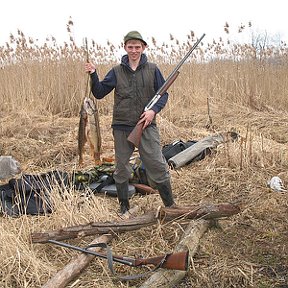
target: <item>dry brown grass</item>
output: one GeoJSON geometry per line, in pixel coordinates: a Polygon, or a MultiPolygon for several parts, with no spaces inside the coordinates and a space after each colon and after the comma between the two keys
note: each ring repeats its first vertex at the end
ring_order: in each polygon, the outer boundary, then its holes
{"type": "MultiPolygon", "coordinates": [[[[183,205],[199,203],[217,203],[230,201],[240,203],[242,210],[239,215],[219,222],[221,229],[213,229],[206,233],[192,262],[188,276],[178,287],[261,287],[288,287],[288,226],[287,222],[288,208],[288,193],[282,194],[271,191],[266,185],[267,180],[278,174],[288,186],[288,142],[287,65],[286,50],[282,47],[279,65],[268,61],[280,48],[276,46],[272,52],[266,51],[259,61],[252,57],[253,47],[246,45],[235,47],[220,41],[201,48],[196,53],[198,59],[184,66],[179,77],[170,89],[170,101],[157,119],[163,145],[176,139],[197,140],[216,132],[237,131],[241,136],[241,142],[219,146],[213,154],[200,161],[171,172],[176,202],[183,205]],[[207,98],[208,99],[213,126],[208,130],[207,98]],[[204,56],[214,57],[214,62],[200,61],[204,56]],[[219,60],[226,52],[229,60],[219,60]],[[233,61],[241,53],[242,61],[233,61]]],[[[0,47],[0,93],[1,97],[0,118],[0,154],[13,156],[19,160],[25,173],[38,173],[58,169],[68,171],[77,170],[77,138],[80,104],[85,92],[87,76],[82,73],[86,50],[72,42],[59,47],[51,38],[46,46],[38,47],[32,40],[28,41],[19,30],[19,35],[11,38],[5,47],[0,47]]],[[[32,244],[29,237],[32,232],[45,231],[82,223],[117,219],[117,199],[96,195],[84,201],[72,187],[67,187],[65,200],[60,200],[57,188],[53,193],[55,211],[49,216],[25,216],[18,218],[0,217],[1,268],[0,287],[39,287],[70,261],[77,252],[46,244],[32,244]]],[[[152,256],[172,250],[181,237],[183,227],[177,221],[163,225],[159,225],[119,235],[112,241],[111,246],[115,254],[152,256]]],[[[139,287],[142,280],[126,283],[111,278],[106,262],[97,258],[71,287],[139,287]]],[[[151,46],[150,55],[160,65],[166,77],[175,66],[163,61],[167,59],[173,64],[187,49],[186,43],[179,43],[172,37],[174,48],[169,55],[165,54],[170,46],[151,46]],[[164,56],[159,55],[159,51],[164,52],[164,56]]],[[[99,103],[104,155],[113,157],[113,145],[111,129],[112,94],[99,103]]],[[[111,44],[106,48],[93,43],[90,49],[91,59],[99,63],[98,68],[101,78],[115,62],[113,55],[116,48],[111,44]]],[[[158,194],[142,197],[137,195],[131,201],[132,206],[139,205],[141,214],[162,204],[158,194]]],[[[145,268],[132,269],[122,265],[115,265],[118,273],[133,274],[145,271],[145,268]]],[[[68,241],[80,246],[90,243],[94,236],[68,241]]],[[[87,153],[85,160],[85,170],[94,167],[87,153]]],[[[186,42],[192,43],[195,36],[191,33],[186,42]]]]}

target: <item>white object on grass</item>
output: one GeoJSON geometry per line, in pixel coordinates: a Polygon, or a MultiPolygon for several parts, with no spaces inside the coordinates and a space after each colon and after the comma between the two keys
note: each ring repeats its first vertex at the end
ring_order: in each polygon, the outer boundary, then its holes
{"type": "Polygon", "coordinates": [[[268,186],[273,190],[277,192],[287,192],[287,188],[286,190],[285,188],[282,181],[279,176],[275,176],[273,177],[268,181],[267,182],[268,186]]]}

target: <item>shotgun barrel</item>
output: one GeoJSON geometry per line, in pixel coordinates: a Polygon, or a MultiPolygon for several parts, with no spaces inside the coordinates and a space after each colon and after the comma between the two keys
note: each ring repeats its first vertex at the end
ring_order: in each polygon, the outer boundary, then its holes
{"type": "MultiPolygon", "coordinates": [[[[204,33],[196,42],[188,52],[181,60],[173,70],[168,77],[161,87],[158,90],[155,95],[146,106],[145,105],[144,111],[146,111],[150,109],[156,104],[159,99],[168,89],[171,86],[178,76],[180,72],[178,71],[193,51],[198,45],[204,37],[205,35],[204,33]]],[[[141,122],[141,118],[137,123],[136,125],[129,135],[127,139],[130,142],[136,147],[139,147],[142,134],[143,130],[144,122],[141,122]]]]}
{"type": "MultiPolygon", "coordinates": [[[[155,257],[145,258],[133,258],[122,256],[111,255],[112,261],[123,264],[133,267],[136,267],[144,265],[152,265],[157,267],[162,268],[173,270],[181,270],[185,271],[188,269],[188,265],[189,251],[188,251],[167,254],[155,257]]],[[[108,255],[103,253],[99,253],[94,251],[88,249],[99,245],[97,244],[93,245],[83,248],[77,246],[71,245],[67,243],[54,240],[48,240],[49,243],[55,244],[63,247],[68,248],[96,256],[100,258],[108,259],[108,255]]],[[[102,242],[98,244],[103,244],[102,242]]]]}

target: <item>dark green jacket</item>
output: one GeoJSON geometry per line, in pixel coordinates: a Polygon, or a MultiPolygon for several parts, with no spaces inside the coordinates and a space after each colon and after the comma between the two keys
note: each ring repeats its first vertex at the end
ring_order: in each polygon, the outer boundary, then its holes
{"type": "MultiPolygon", "coordinates": [[[[122,63],[114,68],[115,76],[116,74],[117,83],[116,87],[114,91],[114,100],[113,117],[112,126],[117,125],[122,125],[135,126],[144,110],[144,109],[148,102],[152,99],[156,92],[154,88],[154,81],[156,65],[152,63],[148,62],[141,64],[137,67],[136,71],[133,71],[129,66],[122,64],[122,63]]],[[[153,121],[155,125],[155,116],[153,121]]]]}
{"type": "MultiPolygon", "coordinates": [[[[132,130],[139,118],[145,107],[165,81],[159,69],[155,64],[148,62],[146,54],[142,54],[139,65],[136,71],[134,71],[129,67],[128,55],[124,55],[121,60],[121,64],[116,66],[109,71],[102,81],[99,81],[99,78],[96,72],[91,74],[91,89],[93,94],[97,99],[101,99],[110,93],[115,88],[114,95],[113,120],[112,126],[114,129],[127,130],[132,130]]],[[[168,98],[168,94],[166,91],[152,108],[157,115],[166,104],[168,98]]]]}

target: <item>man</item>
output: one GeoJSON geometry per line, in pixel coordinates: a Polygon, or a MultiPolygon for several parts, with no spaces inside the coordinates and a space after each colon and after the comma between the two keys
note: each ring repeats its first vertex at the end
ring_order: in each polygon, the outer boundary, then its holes
{"type": "Polygon", "coordinates": [[[124,38],[124,48],[127,54],[122,57],[121,64],[116,66],[109,71],[102,81],[99,81],[95,66],[91,63],[85,63],[85,70],[91,74],[91,89],[93,94],[98,100],[109,94],[114,88],[114,100],[112,126],[114,141],[116,169],[113,176],[116,184],[118,198],[120,205],[120,213],[123,214],[129,210],[128,187],[131,170],[129,160],[135,148],[134,145],[127,140],[128,136],[140,119],[144,123],[143,127],[143,131],[139,147],[139,153],[145,167],[150,180],[158,191],[165,206],[170,207],[175,205],[173,198],[170,180],[170,176],[168,166],[166,161],[162,154],[159,132],[156,126],[156,116],[166,104],[169,95],[166,92],[150,110],[143,112],[145,107],[165,81],[158,67],[153,63],[148,62],[147,57],[144,53],[147,44],[143,39],[140,33],[136,31],[130,31],[124,38]]]}

